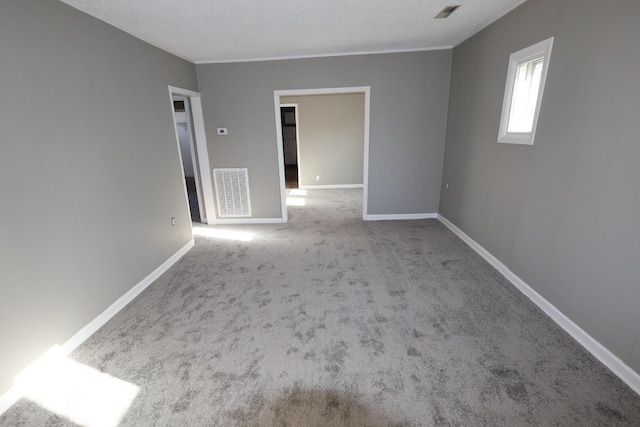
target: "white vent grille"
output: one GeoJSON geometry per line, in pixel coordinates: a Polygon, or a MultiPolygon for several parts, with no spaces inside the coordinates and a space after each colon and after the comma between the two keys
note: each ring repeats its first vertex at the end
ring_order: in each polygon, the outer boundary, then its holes
{"type": "Polygon", "coordinates": [[[220,218],[229,217],[251,217],[251,210],[248,175],[248,169],[244,168],[237,168],[231,169],[228,168],[224,169],[213,169],[217,200],[218,212],[220,218]]]}

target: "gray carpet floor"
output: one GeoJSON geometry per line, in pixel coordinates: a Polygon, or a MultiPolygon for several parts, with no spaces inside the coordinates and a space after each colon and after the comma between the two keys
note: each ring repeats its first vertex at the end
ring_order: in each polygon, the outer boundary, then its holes
{"type": "MultiPolygon", "coordinates": [[[[362,190],[308,190],[303,206],[289,207],[289,224],[218,227],[214,230],[252,234],[252,241],[227,240],[216,237],[197,237],[195,248],[73,353],[69,359],[136,386],[140,389],[118,423],[124,426],[429,426],[433,425],[496,426],[558,425],[563,426],[640,425],[640,397],[596,360],[474,252],[436,220],[363,222],[361,218],[362,190]]],[[[0,418],[0,425],[76,425],[68,419],[23,398],[0,418]]]]}

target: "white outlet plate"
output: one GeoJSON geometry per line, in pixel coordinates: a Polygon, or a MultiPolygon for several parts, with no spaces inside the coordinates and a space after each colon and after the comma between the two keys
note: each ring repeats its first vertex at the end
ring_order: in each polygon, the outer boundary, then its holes
{"type": "Polygon", "coordinates": [[[227,128],[217,128],[217,135],[228,135],[228,131],[227,128]]]}

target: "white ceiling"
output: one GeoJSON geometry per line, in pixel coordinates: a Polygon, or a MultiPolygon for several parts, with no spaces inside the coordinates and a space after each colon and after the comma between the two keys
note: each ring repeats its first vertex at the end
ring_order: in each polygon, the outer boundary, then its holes
{"type": "Polygon", "coordinates": [[[380,52],[437,49],[454,47],[526,0],[60,0],[70,5],[162,49],[194,62],[222,62],[297,57],[305,57],[380,52]],[[462,5],[449,18],[438,20],[433,19],[446,5],[462,5]]]}

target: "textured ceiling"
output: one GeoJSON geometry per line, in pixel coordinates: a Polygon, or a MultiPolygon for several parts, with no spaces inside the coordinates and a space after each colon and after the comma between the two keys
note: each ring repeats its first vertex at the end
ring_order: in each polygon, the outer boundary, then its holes
{"type": "Polygon", "coordinates": [[[523,2],[523,0],[100,0],[61,0],[72,6],[167,51],[194,62],[217,62],[378,52],[443,48],[455,46],[523,2]],[[458,4],[462,6],[447,19],[434,20],[435,15],[446,6],[458,4]]]}

